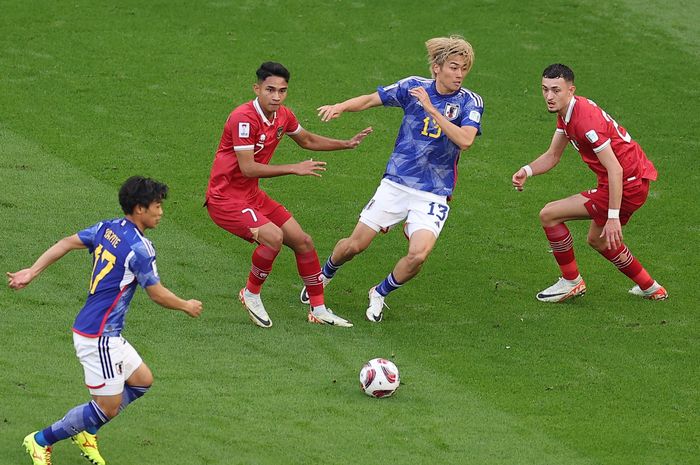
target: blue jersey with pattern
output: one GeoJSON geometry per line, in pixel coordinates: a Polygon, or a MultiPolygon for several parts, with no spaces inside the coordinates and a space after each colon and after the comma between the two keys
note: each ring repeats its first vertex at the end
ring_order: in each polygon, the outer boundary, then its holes
{"type": "Polygon", "coordinates": [[[88,248],[93,257],[93,268],[86,302],[74,321],[73,331],[86,337],[119,336],[124,326],[124,320],[138,283],[144,288],[160,282],[155,261],[156,253],[151,241],[144,237],[135,224],[125,218],[119,218],[98,223],[77,233],[79,238],[88,248]]]}
{"type": "Polygon", "coordinates": [[[409,89],[422,86],[427,92],[434,107],[444,115],[451,122],[460,127],[471,126],[477,128],[477,134],[481,134],[481,116],[484,110],[483,101],[479,95],[463,87],[451,94],[442,95],[437,92],[435,80],[412,76],[385,87],[378,87],[378,92],[384,106],[402,107],[404,114],[394,148],[387,165],[384,177],[402,185],[443,196],[451,196],[457,179],[457,164],[462,150],[444,134],[439,126],[424,110],[418,100],[409,94],[409,89]]]}

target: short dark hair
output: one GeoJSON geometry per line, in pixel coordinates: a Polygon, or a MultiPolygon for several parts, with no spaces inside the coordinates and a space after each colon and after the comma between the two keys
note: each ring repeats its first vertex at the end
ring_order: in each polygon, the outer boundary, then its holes
{"type": "Polygon", "coordinates": [[[271,76],[276,76],[284,78],[288,83],[290,79],[290,74],[288,70],[281,64],[276,62],[264,62],[256,72],[258,82],[262,82],[266,79],[271,76]]]}
{"type": "Polygon", "coordinates": [[[133,213],[134,209],[139,205],[148,208],[152,202],[160,202],[167,198],[168,186],[152,179],[139,176],[132,176],[123,183],[119,191],[119,202],[124,213],[128,215],[133,213]]]}
{"type": "Polygon", "coordinates": [[[545,68],[542,77],[550,79],[563,78],[565,81],[573,83],[574,81],[574,74],[572,70],[567,66],[562,64],[552,64],[545,68]]]}

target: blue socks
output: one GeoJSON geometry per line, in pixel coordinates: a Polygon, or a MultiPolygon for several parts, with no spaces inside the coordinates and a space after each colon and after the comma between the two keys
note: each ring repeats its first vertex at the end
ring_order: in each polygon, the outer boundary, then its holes
{"type": "Polygon", "coordinates": [[[385,297],[391,292],[401,287],[404,283],[399,283],[394,276],[392,271],[376,288],[376,290],[381,296],[385,297]]]}
{"type": "Polygon", "coordinates": [[[35,436],[35,440],[42,446],[46,446],[75,435],[91,427],[99,428],[110,420],[94,401],[77,406],[71,410],[60,420],[43,430],[35,436]]]}
{"type": "Polygon", "coordinates": [[[122,394],[122,401],[120,407],[120,412],[123,410],[132,402],[143,396],[150,388],[150,386],[143,387],[141,386],[134,386],[126,385],[122,394]]]}
{"type": "Polygon", "coordinates": [[[322,273],[328,278],[333,278],[336,273],[339,269],[341,265],[337,265],[332,262],[331,257],[330,255],[329,257],[324,265],[322,269],[322,273]]]}
{"type": "MultiPolygon", "coordinates": [[[[110,420],[94,401],[77,406],[71,410],[60,420],[36,434],[35,439],[38,444],[45,447],[84,431],[94,435],[105,424],[110,420]]],[[[141,397],[150,389],[150,386],[143,387],[125,385],[122,394],[122,401],[120,407],[120,412],[126,408],[129,404],[141,397]]]]}

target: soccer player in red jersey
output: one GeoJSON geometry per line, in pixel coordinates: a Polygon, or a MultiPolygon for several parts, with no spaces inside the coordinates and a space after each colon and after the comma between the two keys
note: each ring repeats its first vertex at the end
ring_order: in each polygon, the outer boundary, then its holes
{"type": "Polygon", "coordinates": [[[559,200],[548,203],[540,212],[540,220],[562,274],[558,282],[537,294],[538,301],[559,302],[585,293],[586,286],[578,270],[574,255],[572,237],[565,223],[570,220],[592,219],[587,238],[589,244],[637,284],[628,292],[652,300],[662,300],[668,297],[667,291],[652,278],[623,242],[622,226],[628,222],[632,214],[645,203],[649,190],[649,182],[658,178],[655,167],[629,133],[596,104],[584,97],[575,96],[574,72],[563,64],[552,64],[543,71],[542,91],[549,113],[557,113],[557,128],[548,150],[535,160],[519,169],[511,178],[516,189],[521,190],[528,177],[545,173],[558,164],[568,141],[578,151],[584,161],[597,176],[598,184],[596,188],[559,200]]]}
{"type": "Polygon", "coordinates": [[[334,314],[325,307],[319,260],[311,237],[305,233],[289,211],[259,188],[259,179],[286,175],[319,176],[325,169],[326,162],[310,159],[293,164],[271,165],[270,161],[276,148],[284,135],[289,135],[301,148],[317,151],[355,149],[372,130],[370,126],[348,140],[331,139],[306,131],[299,123],[293,112],[282,104],[286,100],[290,75],[287,69],[279,63],[264,62],[257,71],[257,82],[252,86],[257,98],[234,109],[227,119],[211,171],[205,203],[211,218],[220,227],[239,237],[257,245],[252,256],[252,265],[246,285],[239,293],[239,299],[246,308],[253,323],[264,328],[270,327],[272,323],[260,297],[261,288],[272,268],[273,263],[284,244],[295,252],[298,271],[309,292],[311,306],[308,317],[310,322],[351,328],[352,323],[334,314]]]}

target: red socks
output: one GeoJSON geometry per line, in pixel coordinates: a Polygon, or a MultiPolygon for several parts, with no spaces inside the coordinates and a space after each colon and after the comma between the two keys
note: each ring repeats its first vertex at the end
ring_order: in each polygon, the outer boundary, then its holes
{"type": "Polygon", "coordinates": [[[296,253],[296,261],[299,274],[302,279],[307,290],[311,306],[314,307],[324,305],[324,300],[323,285],[321,279],[321,270],[319,260],[315,249],[305,253],[296,253]]]}
{"type": "Polygon", "coordinates": [[[600,254],[610,261],[623,273],[635,282],[643,291],[649,288],[653,285],[654,281],[636,258],[632,256],[626,245],[622,244],[617,250],[607,249],[600,254]]]}
{"type": "Polygon", "coordinates": [[[573,247],[573,240],[569,230],[566,225],[562,223],[551,227],[543,227],[544,231],[552,249],[554,257],[558,264],[561,270],[563,278],[569,280],[573,280],[580,276],[575,259],[573,247]]]}
{"type": "Polygon", "coordinates": [[[252,258],[252,264],[246,287],[252,294],[259,294],[262,286],[271,271],[274,261],[280,250],[275,250],[264,245],[260,244],[254,251],[252,258]]]}

